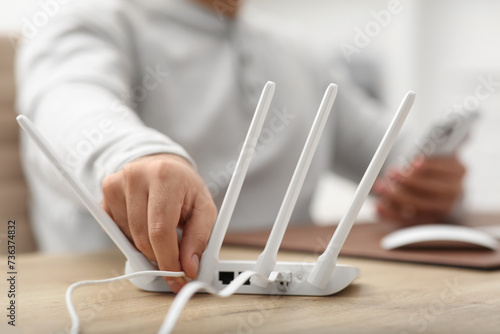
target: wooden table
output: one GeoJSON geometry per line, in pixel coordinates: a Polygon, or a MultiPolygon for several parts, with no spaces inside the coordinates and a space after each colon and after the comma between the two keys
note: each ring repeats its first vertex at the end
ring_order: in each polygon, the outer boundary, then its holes
{"type": "MultiPolygon", "coordinates": [[[[282,297],[235,295],[225,299],[203,294],[195,296],[186,306],[175,329],[175,333],[396,333],[500,333],[500,271],[483,271],[349,258],[341,258],[339,262],[358,266],[361,270],[361,275],[350,287],[336,295],[327,297],[282,297]]],[[[16,333],[68,333],[70,322],[64,300],[65,289],[72,283],[78,280],[108,278],[123,272],[124,257],[116,251],[86,255],[18,255],[17,312],[16,333]]],[[[173,294],[152,293],[140,291],[127,281],[82,288],[76,291],[74,300],[82,322],[82,333],[156,333],[160,326],[173,299],[173,294]]],[[[256,259],[258,250],[233,247],[224,247],[221,257],[225,259],[256,259]]],[[[286,252],[279,255],[280,260],[302,260],[311,258],[311,254],[286,252]]],[[[6,280],[2,278],[1,309],[6,313],[6,280]]],[[[3,313],[0,329],[4,329],[7,321],[3,313]]]]}

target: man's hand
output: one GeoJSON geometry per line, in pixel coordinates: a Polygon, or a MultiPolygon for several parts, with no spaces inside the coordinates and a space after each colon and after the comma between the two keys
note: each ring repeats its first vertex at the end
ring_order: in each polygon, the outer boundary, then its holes
{"type": "MultiPolygon", "coordinates": [[[[129,163],[121,170],[105,178],[102,186],[103,196],[102,206],[136,247],[140,251],[152,261],[157,262],[160,270],[175,271],[184,271],[189,278],[195,278],[198,271],[201,254],[205,250],[217,213],[216,207],[204,182],[188,161],[179,156],[170,154],[157,154],[143,157],[129,163]],[[182,240],[178,243],[176,228],[180,228],[184,231],[182,240]]],[[[186,282],[183,278],[166,278],[171,290],[177,293],[186,282]]]]}
{"type": "Polygon", "coordinates": [[[404,172],[394,168],[388,170],[383,177],[375,183],[373,191],[380,196],[377,208],[378,213],[382,218],[406,224],[433,223],[438,223],[444,220],[451,212],[457,200],[462,194],[462,183],[466,170],[457,157],[417,158],[409,169],[404,172]]]}

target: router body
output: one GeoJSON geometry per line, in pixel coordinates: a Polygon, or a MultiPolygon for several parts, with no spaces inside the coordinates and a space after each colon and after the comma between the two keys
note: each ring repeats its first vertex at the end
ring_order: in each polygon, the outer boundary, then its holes
{"type": "MultiPolygon", "coordinates": [[[[274,282],[268,283],[266,287],[263,287],[248,281],[238,289],[237,294],[279,295],[310,296],[325,296],[335,294],[350,285],[359,274],[359,270],[356,266],[342,265],[337,264],[334,273],[329,279],[327,286],[323,289],[318,288],[309,283],[307,279],[314,266],[313,262],[283,262],[277,261],[274,273],[282,275],[274,282]]],[[[216,289],[220,290],[224,288],[236,277],[242,272],[248,270],[254,270],[256,263],[255,261],[232,260],[220,260],[214,272],[211,285],[216,289]]],[[[172,292],[162,277],[157,277],[151,282],[144,284],[142,280],[134,279],[130,280],[135,286],[145,291],[160,292],[172,292]]],[[[124,273],[128,274],[134,272],[127,260],[124,273]]]]}

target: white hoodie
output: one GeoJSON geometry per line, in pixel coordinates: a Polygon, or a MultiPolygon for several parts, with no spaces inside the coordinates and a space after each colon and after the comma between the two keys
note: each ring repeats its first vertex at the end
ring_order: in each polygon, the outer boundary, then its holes
{"type": "MultiPolygon", "coordinates": [[[[192,161],[210,189],[217,205],[221,204],[231,174],[261,91],[267,81],[276,81],[276,92],[259,144],[236,208],[230,228],[239,230],[270,227],[275,218],[324,91],[330,81],[339,84],[339,94],[326,129],[298,201],[291,224],[310,222],[309,209],[312,195],[319,176],[330,169],[354,180],[360,179],[389,123],[375,103],[368,98],[343,75],[341,67],[335,66],[302,40],[293,38],[293,33],[256,25],[244,19],[229,20],[189,0],[89,0],[72,2],[32,39],[22,45],[18,60],[18,105],[20,113],[28,115],[48,138],[63,160],[98,199],[102,199],[101,184],[104,178],[140,156],[161,152],[178,154],[192,161]]],[[[41,153],[23,137],[23,155],[26,173],[32,190],[32,222],[42,251],[97,250],[111,243],[41,153]]]]}

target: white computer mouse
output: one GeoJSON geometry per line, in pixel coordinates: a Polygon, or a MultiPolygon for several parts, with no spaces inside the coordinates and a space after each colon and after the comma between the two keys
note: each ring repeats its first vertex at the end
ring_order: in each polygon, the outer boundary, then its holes
{"type": "Polygon", "coordinates": [[[431,225],[419,225],[400,229],[390,233],[381,240],[381,248],[389,250],[407,246],[421,246],[439,243],[443,245],[447,243],[451,246],[464,245],[484,247],[488,249],[495,250],[499,247],[499,242],[492,236],[484,232],[468,227],[453,225],[448,225],[435,224],[431,225]]]}

